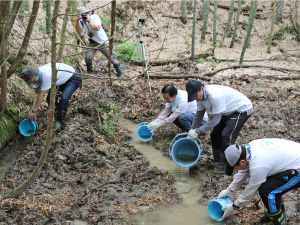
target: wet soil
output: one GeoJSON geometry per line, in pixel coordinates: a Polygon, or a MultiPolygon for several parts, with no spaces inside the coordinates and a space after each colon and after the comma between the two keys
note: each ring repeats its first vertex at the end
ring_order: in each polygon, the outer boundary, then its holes
{"type": "MultiPolygon", "coordinates": [[[[242,144],[258,138],[269,137],[283,138],[299,142],[300,96],[299,80],[264,79],[266,75],[282,77],[296,74],[279,71],[262,69],[250,69],[227,70],[210,77],[202,77],[201,73],[237,64],[233,62],[223,62],[207,59],[203,64],[184,59],[189,53],[190,46],[188,42],[192,25],[190,19],[187,25],[183,25],[179,19],[164,17],[165,13],[180,14],[180,1],[144,1],[144,5],[138,5],[136,0],[130,4],[120,4],[118,13],[126,19],[137,6],[138,11],[124,36],[129,36],[137,30],[136,22],[139,17],[147,18],[145,38],[146,50],[149,61],[158,59],[183,58],[179,63],[151,68],[150,74],[179,74],[183,79],[151,79],[152,92],[150,94],[147,79],[141,76],[142,67],[130,66],[127,70],[123,64],[124,76],[122,81],[114,81],[112,86],[103,80],[88,78],[84,79],[83,88],[72,97],[66,122],[63,129],[54,131],[53,139],[46,162],[39,176],[29,189],[16,199],[6,199],[1,202],[0,213],[0,224],[73,224],[76,219],[91,224],[130,224],[128,217],[131,213],[181,201],[174,185],[175,179],[167,172],[149,166],[149,161],[136,149],[128,143],[131,137],[127,130],[119,126],[120,116],[138,124],[145,121],[153,121],[162,110],[164,106],[161,89],[167,83],[173,84],[179,89],[185,90],[185,84],[189,75],[199,75],[199,79],[206,83],[227,85],[240,91],[250,98],[254,107],[254,112],[242,130],[236,142],[242,144]],[[164,51],[157,54],[162,46],[164,51]]],[[[20,155],[8,171],[0,187],[1,193],[11,190],[26,180],[36,165],[42,151],[46,134],[47,120],[46,108],[39,113],[39,130],[27,143],[23,143],[20,155]]],[[[199,161],[189,172],[202,177],[199,194],[198,204],[206,204],[228,186],[232,178],[224,176],[220,166],[212,161],[209,133],[201,138],[204,148],[199,161]]],[[[268,58],[282,54],[278,46],[274,47],[271,55],[265,53],[265,39],[267,35],[268,20],[258,20],[253,32],[252,45],[244,57],[251,58],[268,58]]],[[[233,224],[257,224],[265,210],[258,196],[244,210],[237,212],[233,224]]],[[[182,132],[174,124],[158,129],[152,140],[153,145],[167,157],[169,144],[175,135],[182,132]]],[[[288,192],[284,197],[290,224],[300,224],[299,190],[288,192]]],[[[221,58],[238,58],[240,53],[248,17],[242,15],[240,36],[234,49],[226,47],[215,49],[215,56],[221,58]]],[[[299,57],[282,57],[276,61],[249,62],[248,65],[264,65],[299,69],[299,57]]],[[[287,49],[297,49],[298,45],[292,36],[288,36],[279,44],[287,49]]],[[[99,70],[96,76],[104,77],[107,73],[106,61],[99,55],[99,70]]],[[[229,12],[223,9],[218,9],[219,17],[218,30],[223,30],[226,24],[223,16],[229,12]]],[[[211,30],[208,30],[208,43],[196,47],[196,53],[204,52],[211,47],[211,30]]],[[[16,136],[15,140],[7,145],[5,152],[18,150],[17,144],[24,137],[16,136]]],[[[277,24],[276,29],[289,24],[290,18],[286,15],[282,24],[277,24]]],[[[236,198],[238,192],[233,195],[232,199],[236,198]]],[[[137,35],[133,41],[140,40],[137,35]]],[[[208,27],[212,27],[210,18],[208,27]]],[[[201,26],[197,27],[198,35],[201,26]]]]}

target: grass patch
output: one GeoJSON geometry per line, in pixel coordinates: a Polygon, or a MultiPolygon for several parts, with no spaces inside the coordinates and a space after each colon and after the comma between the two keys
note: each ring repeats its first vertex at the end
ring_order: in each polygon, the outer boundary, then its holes
{"type": "Polygon", "coordinates": [[[297,34],[293,26],[287,26],[283,28],[282,28],[275,33],[273,37],[273,40],[284,40],[284,34],[290,34],[296,36],[297,34]]]}
{"type": "Polygon", "coordinates": [[[132,56],[134,57],[131,59],[135,60],[139,58],[138,54],[133,55],[134,51],[136,47],[137,46],[129,41],[125,41],[122,45],[116,47],[114,51],[115,51],[116,55],[117,55],[119,60],[123,62],[128,62],[132,56]]]}

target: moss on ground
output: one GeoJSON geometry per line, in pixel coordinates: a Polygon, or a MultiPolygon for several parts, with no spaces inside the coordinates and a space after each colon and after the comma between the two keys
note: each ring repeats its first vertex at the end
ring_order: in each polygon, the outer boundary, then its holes
{"type": "Polygon", "coordinates": [[[5,143],[14,137],[16,133],[16,130],[21,119],[18,114],[17,111],[14,110],[14,108],[10,108],[10,113],[5,113],[3,116],[1,121],[0,122],[0,128],[1,132],[0,139],[0,150],[5,144],[5,143]]]}

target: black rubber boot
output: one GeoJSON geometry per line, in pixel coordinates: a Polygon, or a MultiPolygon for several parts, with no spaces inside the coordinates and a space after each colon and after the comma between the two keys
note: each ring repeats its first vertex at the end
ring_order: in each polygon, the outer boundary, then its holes
{"type": "Polygon", "coordinates": [[[284,214],[281,209],[278,212],[270,215],[270,218],[274,225],[286,225],[287,223],[286,218],[285,220],[284,214]]]}
{"type": "Polygon", "coordinates": [[[122,76],[122,69],[120,65],[121,64],[115,64],[114,67],[116,70],[118,78],[121,78],[122,76]]]}
{"type": "Polygon", "coordinates": [[[266,224],[270,222],[271,222],[271,221],[270,217],[268,213],[266,213],[262,218],[261,216],[260,223],[262,224],[266,224]]]}
{"type": "Polygon", "coordinates": [[[54,127],[57,129],[59,129],[63,126],[63,122],[67,114],[67,112],[60,109],[59,109],[57,113],[56,120],[54,123],[54,127]]]}
{"type": "Polygon", "coordinates": [[[87,69],[87,73],[92,74],[93,74],[93,64],[89,62],[86,62],[87,69]]]}

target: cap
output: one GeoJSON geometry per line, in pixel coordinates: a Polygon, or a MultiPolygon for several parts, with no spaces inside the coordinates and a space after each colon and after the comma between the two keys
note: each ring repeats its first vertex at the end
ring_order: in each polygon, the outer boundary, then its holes
{"type": "Polygon", "coordinates": [[[238,145],[234,144],[235,145],[231,145],[225,150],[224,155],[224,160],[226,163],[226,169],[225,171],[226,175],[231,176],[233,172],[234,168],[239,161],[246,156],[246,149],[238,145]]]}
{"type": "Polygon", "coordinates": [[[34,67],[28,66],[27,66],[22,69],[22,72],[20,76],[26,83],[30,85],[30,84],[34,83],[33,82],[39,74],[39,69],[34,67]]]}
{"type": "Polygon", "coordinates": [[[83,6],[82,6],[78,8],[77,11],[78,14],[87,13],[89,10],[83,6]]]}
{"type": "Polygon", "coordinates": [[[186,83],[186,90],[188,94],[188,102],[194,101],[195,100],[197,96],[197,92],[200,91],[202,86],[205,86],[199,81],[195,80],[191,80],[186,83]]]}

